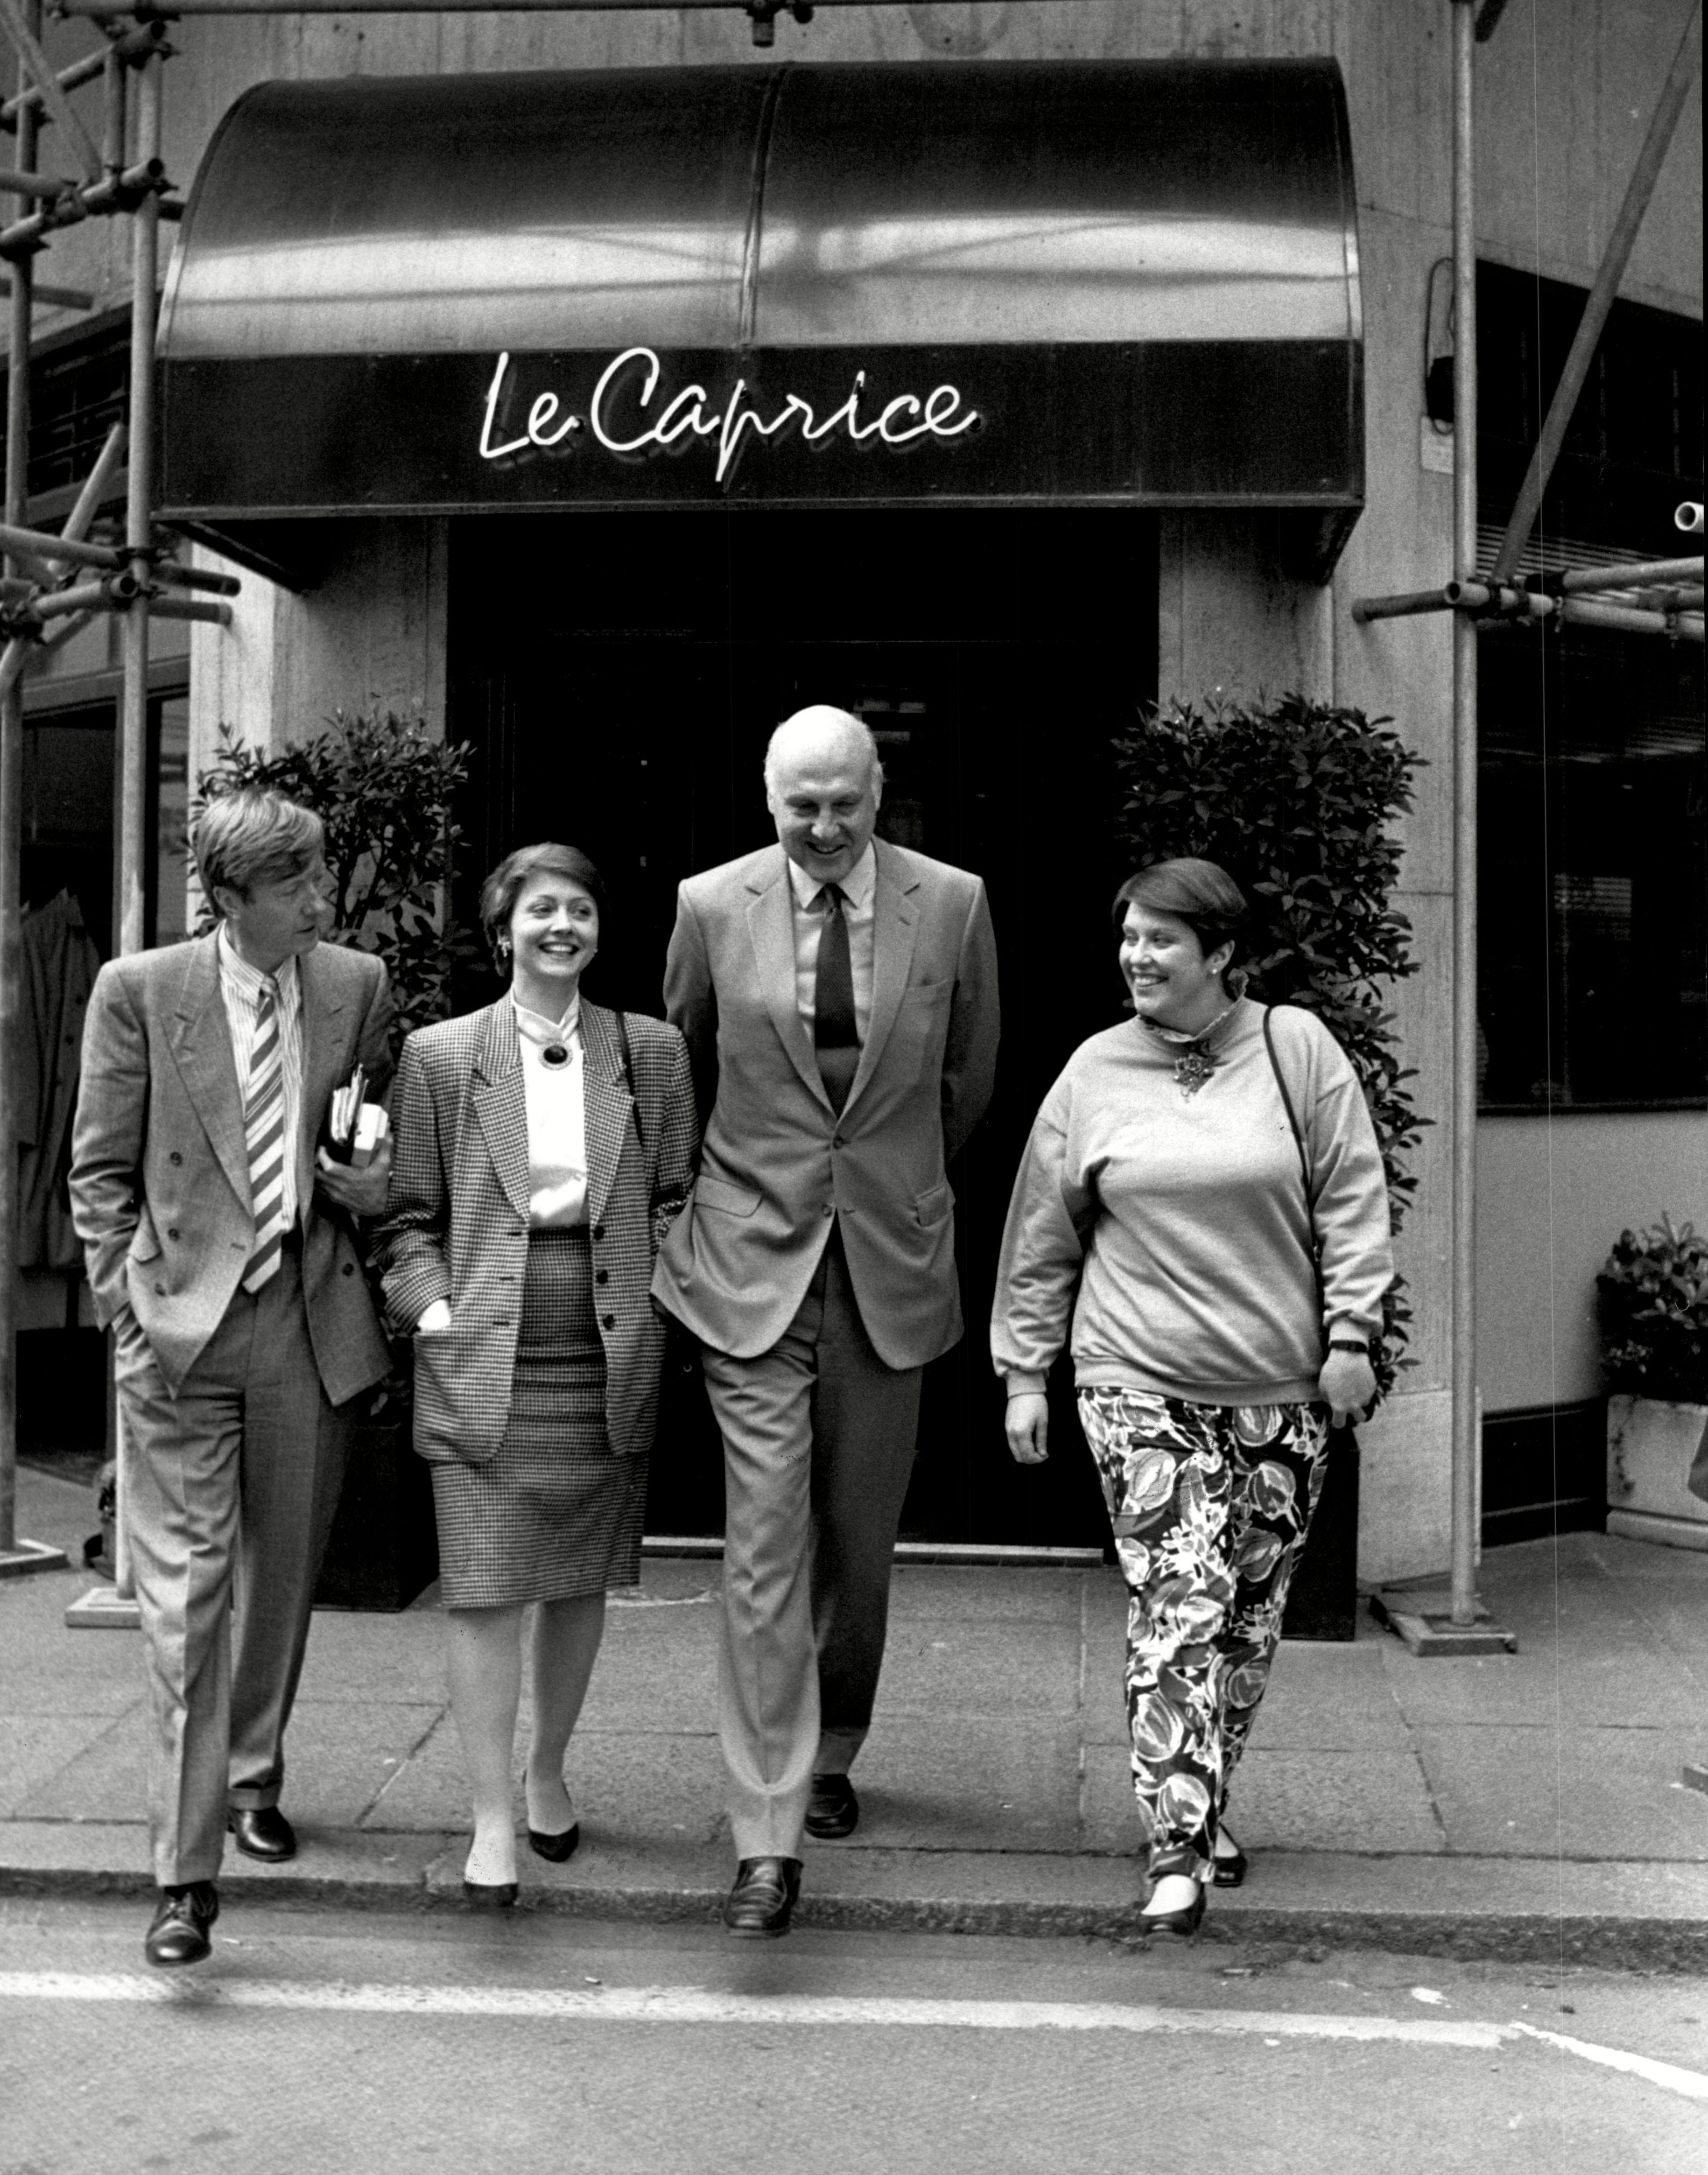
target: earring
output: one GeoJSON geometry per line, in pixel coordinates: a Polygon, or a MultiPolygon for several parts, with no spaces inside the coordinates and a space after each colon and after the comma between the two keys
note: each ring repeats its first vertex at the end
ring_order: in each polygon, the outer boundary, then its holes
{"type": "Polygon", "coordinates": [[[511,964],[512,946],[507,938],[500,937],[494,946],[501,969],[507,969],[511,964]]]}

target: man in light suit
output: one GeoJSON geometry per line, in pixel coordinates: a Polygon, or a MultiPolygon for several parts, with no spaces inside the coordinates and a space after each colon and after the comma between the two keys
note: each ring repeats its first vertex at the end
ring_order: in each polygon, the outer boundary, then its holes
{"type": "Polygon", "coordinates": [[[999,1033],[995,950],[983,882],[967,872],[873,839],[883,777],[870,731],[850,714],[816,705],[779,726],[766,757],[767,799],[780,843],[684,881],[666,968],[667,1016],[686,1035],[708,1118],[696,1192],[662,1248],[653,1294],[701,1340],[708,1390],[725,1443],[726,1519],[719,1721],[739,1872],[724,1911],[730,1930],[750,1936],[785,1933],[799,1892],[801,1835],[846,1836],[859,1819],[849,1770],[868,1729],[884,1650],[892,1550],[914,1455],[922,1367],[961,1337],[952,1199],[944,1169],[975,1127],[990,1095],[999,1033]]]}
{"type": "Polygon", "coordinates": [[[391,1002],[383,965],[360,952],[319,945],[326,879],[320,819],[275,794],[246,790],[213,801],[193,841],[203,892],[222,917],[213,936],[112,961],[100,970],[88,1008],[69,1190],[98,1318],[115,1332],[115,1370],[125,1432],[123,1515],[146,1646],[155,1723],[149,1763],[150,1845],[160,1894],[145,1950],[154,1964],[189,1964],[208,1955],[225,1830],[248,1855],[276,1862],[295,1854],[296,1837],[279,1808],[283,1738],[301,1670],[316,1579],[342,1483],[352,1401],[387,1374],[389,1357],[363,1277],[351,1217],[384,1206],[389,1153],[362,1172],[332,1166],[316,1149],[333,1090],[365,1066],[376,1098],[388,1080],[391,1002]]]}

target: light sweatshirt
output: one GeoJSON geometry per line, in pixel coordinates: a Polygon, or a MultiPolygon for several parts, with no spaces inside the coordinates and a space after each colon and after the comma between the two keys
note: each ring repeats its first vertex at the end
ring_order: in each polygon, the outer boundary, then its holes
{"type": "Polygon", "coordinates": [[[1356,1074],[1331,1033],[1313,1014],[1287,1006],[1271,1015],[1276,1052],[1304,1136],[1323,1261],[1320,1304],[1311,1255],[1312,1219],[1298,1148],[1265,1044],[1262,1006],[1244,998],[1214,1040],[1215,1071],[1189,1098],[1174,1077],[1177,1050],[1135,1019],[1090,1039],[1074,1055],[1041,1106],[1013,1191],[1001,1248],[991,1330],[994,1363],[1011,1395],[1040,1390],[1069,1331],[1077,1385],[1123,1385],[1201,1403],[1239,1406],[1315,1399],[1329,1331],[1373,1337],[1393,1273],[1389,1207],[1380,1151],[1356,1074]]]}

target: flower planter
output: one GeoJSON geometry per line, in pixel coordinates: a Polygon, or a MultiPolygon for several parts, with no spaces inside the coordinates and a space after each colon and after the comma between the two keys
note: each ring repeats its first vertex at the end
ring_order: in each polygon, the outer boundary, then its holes
{"type": "Polygon", "coordinates": [[[1708,1406],[1673,1403],[1620,1393],[1609,1398],[1608,1418],[1608,1532],[1623,1537],[1708,1551],[1708,1504],[1691,1494],[1685,1483],[1694,1458],[1708,1430],[1708,1406]]]}

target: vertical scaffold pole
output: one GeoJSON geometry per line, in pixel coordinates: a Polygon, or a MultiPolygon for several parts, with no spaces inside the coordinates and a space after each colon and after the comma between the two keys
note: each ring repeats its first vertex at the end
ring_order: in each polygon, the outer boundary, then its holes
{"type": "MultiPolygon", "coordinates": [[[[1475,1171],[1477,1103],[1478,849],[1478,629],[1471,613],[1453,612],[1454,941],[1450,1621],[1461,1630],[1476,1623],[1475,1550],[1478,1459],[1475,1319],[1475,1171]]],[[[1478,388],[1473,68],[1476,0],[1452,0],[1452,236],[1455,304],[1453,551],[1456,576],[1461,581],[1475,578],[1478,552],[1478,388]]]]}
{"type": "MultiPolygon", "coordinates": [[[[20,1115],[14,1060],[22,1022],[21,888],[24,706],[20,675],[0,695],[0,1576],[65,1565],[62,1552],[19,1538],[17,1532],[18,1372],[19,1195],[18,1142],[20,1115]]],[[[27,515],[33,268],[29,253],[22,251],[8,265],[10,282],[4,507],[8,524],[24,527],[27,515]]],[[[20,104],[16,120],[16,166],[22,172],[35,169],[40,123],[35,105],[20,104]]],[[[25,19],[32,35],[40,32],[41,0],[28,0],[25,19]]],[[[29,73],[20,63],[17,79],[20,94],[31,88],[29,73]]],[[[8,575],[24,571],[9,556],[3,561],[8,575]]]]}
{"type": "MultiPolygon", "coordinates": [[[[147,939],[145,916],[149,626],[148,587],[152,577],[152,506],[155,436],[154,383],[159,203],[152,191],[143,197],[133,215],[132,308],[126,548],[131,556],[129,571],[141,587],[123,618],[123,682],[117,754],[115,921],[115,948],[122,956],[144,949],[147,939]]],[[[138,65],[135,160],[138,165],[158,157],[161,134],[161,60],[152,53],[138,65]]]]}

